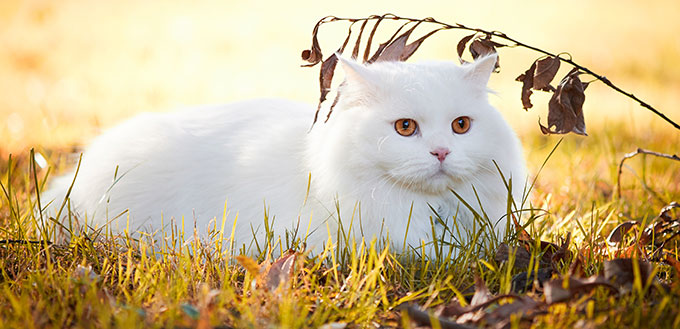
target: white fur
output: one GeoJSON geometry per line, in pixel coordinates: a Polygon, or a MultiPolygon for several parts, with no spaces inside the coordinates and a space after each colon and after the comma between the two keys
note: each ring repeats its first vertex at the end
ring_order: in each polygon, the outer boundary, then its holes
{"type": "MultiPolygon", "coordinates": [[[[179,224],[183,215],[186,239],[193,236],[194,219],[201,237],[215,217],[220,230],[226,200],[228,209],[225,237],[229,236],[237,212],[235,245],[251,245],[254,230],[258,239],[263,239],[265,208],[276,237],[297,229],[300,238],[311,225],[307,245],[314,252],[320,251],[330,232],[335,243],[339,216],[347,230],[351,218],[355,238],[390,237],[390,242],[398,251],[405,243],[415,247],[432,240],[431,206],[450,223],[452,216],[465,227],[471,228],[473,217],[449,189],[454,190],[480,213],[479,197],[484,211],[494,223],[502,219],[495,229],[500,233],[504,232],[508,193],[492,160],[496,161],[506,178],[513,178],[513,197],[520,201],[525,180],[525,170],[520,143],[500,114],[488,102],[486,85],[496,57],[489,57],[461,67],[448,62],[409,63],[397,62],[380,62],[365,66],[346,59],[339,61],[347,76],[337,105],[327,123],[319,122],[309,131],[315,107],[282,100],[256,100],[224,106],[192,109],[174,113],[142,114],[111,129],[93,141],[84,153],[82,165],[71,194],[71,203],[80,219],[99,226],[129,208],[130,230],[159,230],[173,218],[179,224]],[[402,118],[415,119],[419,126],[418,134],[406,138],[396,133],[393,122],[402,118]],[[460,135],[452,132],[451,122],[462,115],[472,119],[470,131],[460,135]],[[452,150],[442,164],[430,152],[439,146],[452,150]],[[412,206],[412,214],[407,235],[406,228],[412,206]],[[309,174],[312,182],[307,196],[309,174]]],[[[42,201],[56,200],[47,211],[54,215],[74,177],[72,173],[55,180],[42,201]]],[[[113,231],[126,229],[127,215],[110,222],[113,231]]]]}

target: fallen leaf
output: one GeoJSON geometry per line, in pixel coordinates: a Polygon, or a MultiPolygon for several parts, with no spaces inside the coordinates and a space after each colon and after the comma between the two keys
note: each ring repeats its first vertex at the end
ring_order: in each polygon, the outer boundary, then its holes
{"type": "Polygon", "coordinates": [[[610,245],[614,245],[622,241],[625,234],[631,230],[634,227],[639,225],[639,222],[635,221],[626,221],[616,226],[609,235],[606,240],[610,245]]]}
{"type": "Polygon", "coordinates": [[[514,268],[522,269],[528,267],[531,259],[531,255],[526,249],[517,247],[510,247],[505,242],[499,245],[494,258],[496,262],[501,263],[509,260],[511,254],[514,254],[514,268]]]}
{"type": "Polygon", "coordinates": [[[294,269],[295,262],[297,258],[298,254],[294,251],[288,251],[288,253],[271,264],[266,273],[263,273],[267,287],[271,291],[275,290],[280,286],[285,283],[289,281],[293,273],[294,269]]]}
{"type": "Polygon", "coordinates": [[[652,264],[649,262],[637,259],[627,258],[620,258],[618,259],[608,260],[604,261],[604,275],[606,279],[620,287],[625,291],[630,291],[631,288],[635,280],[635,273],[634,266],[638,267],[641,282],[644,286],[652,273],[652,264]]]}
{"type": "Polygon", "coordinates": [[[441,329],[471,329],[475,327],[472,327],[454,322],[444,317],[437,316],[430,311],[424,310],[419,307],[419,306],[407,304],[403,304],[397,307],[398,310],[405,311],[409,319],[414,322],[419,326],[424,326],[433,327],[434,318],[441,329]]]}
{"type": "Polygon", "coordinates": [[[535,282],[537,282],[539,287],[543,287],[544,283],[549,280],[552,276],[554,272],[552,268],[548,267],[544,268],[541,268],[536,271],[531,271],[531,273],[526,272],[522,272],[517,274],[512,277],[511,282],[511,291],[518,293],[523,293],[529,288],[533,287],[535,282]]]}
{"type": "Polygon", "coordinates": [[[513,223],[516,231],[518,240],[525,242],[532,241],[532,239],[530,235],[522,226],[517,219],[514,214],[511,214],[512,216],[513,223]]]}
{"type": "Polygon", "coordinates": [[[484,281],[481,277],[477,276],[475,278],[475,292],[470,303],[471,306],[477,306],[485,303],[490,300],[493,296],[488,289],[484,281]]]}
{"type": "Polygon", "coordinates": [[[485,318],[487,325],[496,325],[501,324],[510,319],[513,315],[521,318],[536,312],[541,303],[527,296],[514,296],[512,302],[500,305],[489,312],[487,314],[485,318]]]}
{"type": "Polygon", "coordinates": [[[550,56],[536,61],[536,67],[533,78],[533,84],[532,88],[536,90],[553,91],[556,89],[550,85],[559,69],[561,61],[556,57],[550,56]]]}
{"type": "Polygon", "coordinates": [[[673,219],[670,214],[670,213],[673,209],[678,208],[680,209],[680,204],[676,203],[678,202],[673,201],[668,205],[661,209],[659,216],[662,220],[667,221],[673,221],[673,220],[677,221],[679,219],[673,219]]]}
{"type": "Polygon", "coordinates": [[[459,316],[455,321],[459,323],[477,322],[484,317],[484,313],[482,309],[486,304],[487,302],[491,301],[494,297],[490,292],[487,287],[483,279],[479,276],[475,276],[475,292],[469,305],[466,309],[467,311],[459,316]]]}
{"type": "Polygon", "coordinates": [[[571,277],[559,278],[546,282],[543,288],[546,299],[546,303],[549,304],[566,301],[579,294],[591,291],[598,287],[604,287],[615,293],[618,293],[618,289],[611,284],[605,277],[599,276],[592,276],[585,279],[573,278],[571,277]]]}
{"type": "Polygon", "coordinates": [[[552,267],[556,267],[557,263],[562,260],[565,260],[571,257],[571,253],[568,249],[571,239],[571,232],[568,232],[566,238],[563,239],[558,249],[553,252],[550,256],[550,260],[552,267]]]}
{"type": "Polygon", "coordinates": [[[670,254],[666,254],[664,260],[674,268],[676,274],[680,279],[680,261],[679,261],[671,255],[670,254]]]}

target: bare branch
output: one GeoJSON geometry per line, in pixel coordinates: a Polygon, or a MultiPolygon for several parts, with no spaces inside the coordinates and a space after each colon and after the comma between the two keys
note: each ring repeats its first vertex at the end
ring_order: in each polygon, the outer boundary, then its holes
{"type": "MultiPolygon", "coordinates": [[[[303,59],[311,63],[303,66],[314,66],[322,61],[321,52],[317,39],[318,29],[324,24],[337,21],[344,21],[352,23],[362,22],[362,29],[368,21],[376,21],[370,33],[364,52],[364,62],[374,62],[385,47],[391,43],[396,36],[398,32],[388,41],[380,46],[372,58],[368,57],[371,47],[374,35],[380,23],[386,19],[404,21],[407,23],[426,23],[437,25],[439,30],[447,30],[451,29],[471,31],[485,35],[485,40],[490,41],[492,37],[503,39],[514,43],[508,47],[522,47],[557,59],[562,62],[569,64],[583,73],[589,74],[609,87],[635,101],[641,106],[654,113],[675,128],[680,130],[680,125],[652,106],[630,93],[617,86],[604,76],[596,73],[586,67],[574,62],[571,56],[561,57],[563,53],[555,54],[537,47],[532,46],[517,40],[499,31],[490,31],[478,28],[468,27],[458,23],[450,24],[438,21],[430,17],[422,19],[418,19],[398,16],[389,13],[382,15],[374,15],[364,18],[344,18],[333,16],[327,16],[318,21],[314,28],[313,35],[312,45],[311,49],[303,51],[303,59]]],[[[419,45],[423,40],[419,40],[414,46],[419,45]]],[[[358,54],[356,47],[354,53],[358,54]]],[[[405,26],[403,24],[399,30],[405,26]]],[[[409,56],[404,56],[403,60],[409,56]]],[[[416,49],[412,49],[412,53],[416,49]]]]}
{"type": "Polygon", "coordinates": [[[621,179],[622,169],[625,161],[636,156],[640,154],[645,154],[677,161],[680,161],[680,157],[675,154],[672,155],[651,151],[640,148],[637,149],[637,150],[624,155],[620,162],[618,167],[617,182],[617,188],[618,196],[621,197],[621,179]]]}

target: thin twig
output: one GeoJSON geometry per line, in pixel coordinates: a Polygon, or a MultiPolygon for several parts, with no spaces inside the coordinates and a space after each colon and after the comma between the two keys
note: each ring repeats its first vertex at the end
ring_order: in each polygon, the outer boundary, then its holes
{"type": "Polygon", "coordinates": [[[668,159],[673,160],[680,161],[680,157],[675,154],[672,155],[651,151],[640,148],[637,149],[637,150],[624,155],[620,162],[618,167],[617,182],[617,188],[618,196],[621,197],[621,179],[620,179],[622,172],[623,165],[626,160],[634,157],[640,154],[645,154],[668,159]]]}

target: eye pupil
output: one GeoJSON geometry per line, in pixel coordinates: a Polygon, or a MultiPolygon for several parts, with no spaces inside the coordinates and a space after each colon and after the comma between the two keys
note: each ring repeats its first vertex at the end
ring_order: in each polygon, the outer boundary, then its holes
{"type": "Polygon", "coordinates": [[[418,127],[416,122],[412,119],[400,119],[395,122],[394,127],[398,134],[399,134],[403,136],[411,136],[415,134],[416,132],[418,127]]]}
{"type": "Polygon", "coordinates": [[[454,133],[459,134],[463,134],[470,130],[470,118],[466,116],[456,118],[451,125],[454,133]]]}

